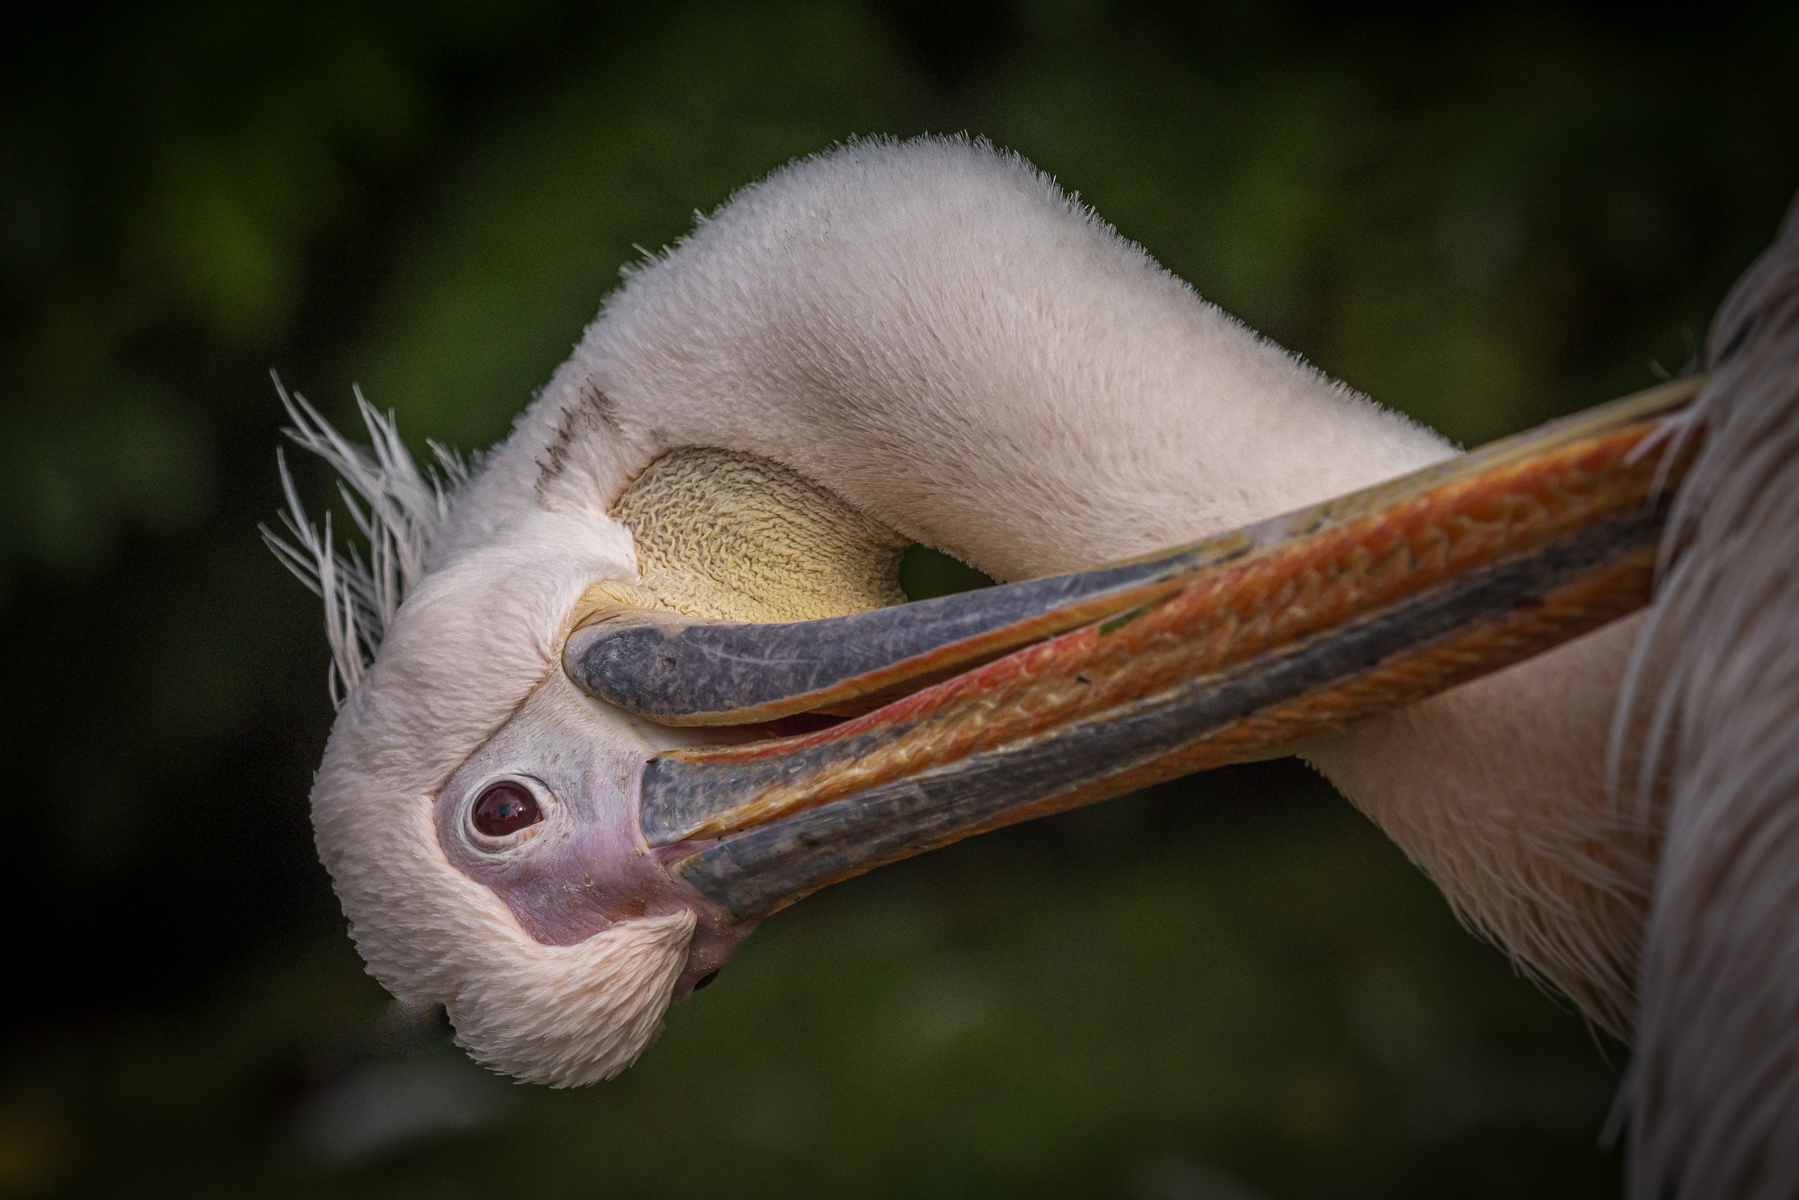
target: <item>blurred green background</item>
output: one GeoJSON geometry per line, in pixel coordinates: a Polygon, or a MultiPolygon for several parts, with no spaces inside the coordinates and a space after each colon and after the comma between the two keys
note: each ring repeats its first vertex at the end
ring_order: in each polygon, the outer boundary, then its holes
{"type": "MultiPolygon", "coordinates": [[[[1338,376],[1472,444],[1644,385],[1688,362],[1725,287],[1769,238],[1799,178],[1799,26],[1790,8],[1455,8],[1426,19],[1295,6],[1056,3],[602,6],[536,2],[294,6],[239,1],[44,13],[0,42],[0,551],[12,950],[0,1075],[0,1194],[410,1196],[1085,1195],[1187,1200],[1328,1196],[1604,1196],[1617,1191],[1617,1158],[1596,1144],[1624,1056],[1460,928],[1432,888],[1326,785],[1293,763],[1234,769],[961,845],[835,888],[770,921],[707,993],[672,1011],[666,1036],[620,1081],[573,1093],[504,1085],[454,1053],[434,1016],[394,1007],[361,972],[308,839],[304,796],[331,717],[316,603],[262,549],[255,528],[276,511],[274,369],[344,423],[355,381],[413,437],[478,448],[496,438],[566,352],[626,264],[780,163],[856,134],[971,131],[1026,154],[1212,299],[1338,376]]],[[[915,589],[951,586],[956,572],[926,556],[910,564],[915,589]]],[[[322,504],[328,483],[305,463],[303,489],[322,504]]]]}

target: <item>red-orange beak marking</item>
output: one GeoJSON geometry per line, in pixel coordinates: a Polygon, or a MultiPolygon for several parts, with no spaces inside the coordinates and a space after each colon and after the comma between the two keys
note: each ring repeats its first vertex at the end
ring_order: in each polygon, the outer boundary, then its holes
{"type": "Polygon", "coordinates": [[[1649,598],[1663,513],[1694,439],[1667,438],[1668,415],[1696,395],[1700,380],[1679,380],[1384,484],[1147,560],[831,620],[772,626],[692,623],[582,631],[564,657],[571,676],[599,697],[671,723],[758,721],[800,712],[875,710],[815,733],[730,748],[667,753],[650,762],[643,779],[641,825],[651,846],[696,845],[673,869],[704,894],[745,917],[768,912],[829,883],[977,832],[1080,805],[1211,766],[1270,756],[1539,653],[1643,606],[1649,598]]]}

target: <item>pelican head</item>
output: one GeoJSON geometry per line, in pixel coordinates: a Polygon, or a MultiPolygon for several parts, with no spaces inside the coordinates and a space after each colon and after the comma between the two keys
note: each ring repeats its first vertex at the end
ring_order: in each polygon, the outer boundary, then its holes
{"type": "MultiPolygon", "coordinates": [[[[508,438],[467,473],[447,455],[438,476],[415,467],[387,419],[364,404],[374,448],[352,447],[296,396],[293,435],[345,475],[372,557],[346,560],[290,500],[288,559],[325,597],[342,701],[311,796],[318,846],[368,968],[396,997],[446,1006],[460,1042],[479,1060],[524,1079],[569,1086],[616,1075],[657,1035],[667,1006],[708,981],[762,917],[821,886],[947,841],[1213,764],[1281,753],[1582,633],[1643,603],[1653,552],[1658,415],[1692,391],[1677,388],[1459,460],[1440,438],[1329,380],[1210,306],[1023,161],[972,141],[860,142],[790,167],[739,194],[675,248],[633,270],[508,438]],[[910,541],[942,547],[1010,584],[904,605],[893,572],[910,541]]],[[[1515,894],[1452,897],[1545,963],[1610,964],[1634,917],[1602,907],[1564,948],[1515,894]]],[[[1563,906],[1604,872],[1574,869],[1541,903],[1563,906]]]]}

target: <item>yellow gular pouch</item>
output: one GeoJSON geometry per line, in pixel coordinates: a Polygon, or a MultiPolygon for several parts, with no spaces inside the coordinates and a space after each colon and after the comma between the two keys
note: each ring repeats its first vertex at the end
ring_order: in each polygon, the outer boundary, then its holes
{"type": "Polygon", "coordinates": [[[897,578],[899,560],[910,541],[859,511],[833,493],[782,464],[744,453],[704,447],[672,450],[650,464],[613,507],[609,515],[632,531],[642,583],[636,587],[605,582],[589,589],[577,625],[605,619],[619,608],[657,610],[710,619],[763,623],[834,617],[904,602],[897,578]]]}

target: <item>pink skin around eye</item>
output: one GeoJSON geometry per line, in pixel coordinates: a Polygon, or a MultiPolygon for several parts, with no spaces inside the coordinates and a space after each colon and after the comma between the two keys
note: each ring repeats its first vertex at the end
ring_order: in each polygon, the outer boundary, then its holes
{"type": "Polygon", "coordinates": [[[739,922],[669,875],[662,863],[698,848],[687,844],[650,853],[638,833],[638,789],[644,764],[657,752],[615,714],[578,693],[558,671],[545,681],[520,710],[457,770],[436,798],[435,813],[439,845],[453,865],[500,896],[528,935],[548,945],[574,945],[622,920],[692,909],[698,919],[688,964],[675,993],[681,996],[726,960],[756,922],[739,922]]]}

